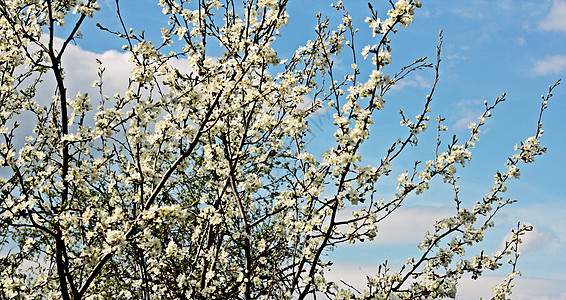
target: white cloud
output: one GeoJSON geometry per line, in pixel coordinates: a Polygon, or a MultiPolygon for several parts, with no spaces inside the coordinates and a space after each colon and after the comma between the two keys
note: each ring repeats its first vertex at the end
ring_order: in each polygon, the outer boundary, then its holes
{"type": "MultiPolygon", "coordinates": [[[[557,261],[565,261],[563,254],[563,250],[566,245],[566,219],[563,217],[566,213],[566,205],[562,204],[563,200],[561,198],[558,202],[550,201],[547,203],[539,203],[528,205],[521,207],[511,207],[505,213],[501,215],[503,221],[508,224],[514,223],[518,220],[523,220],[533,224],[534,231],[526,233],[522,238],[523,242],[519,247],[520,252],[532,251],[524,255],[525,259],[534,255],[540,255],[545,257],[544,261],[540,261],[536,268],[540,268],[544,265],[550,268],[557,261]]],[[[556,269],[557,278],[564,277],[565,273],[562,269],[556,269]]]]}
{"type": "Polygon", "coordinates": [[[475,99],[473,100],[465,100],[459,101],[456,105],[458,110],[454,117],[456,120],[453,126],[456,130],[467,130],[469,124],[473,122],[477,122],[479,117],[483,111],[483,107],[481,105],[483,101],[475,99]]]}
{"type": "Polygon", "coordinates": [[[513,8],[513,4],[511,0],[498,0],[497,3],[500,8],[507,10],[513,8]]]}
{"type": "MultiPolygon", "coordinates": [[[[566,55],[554,55],[538,61],[535,64],[533,71],[536,75],[542,75],[557,74],[566,71],[566,55]]],[[[566,21],[566,15],[565,18],[566,21]]]]}
{"type": "Polygon", "coordinates": [[[431,16],[431,11],[427,9],[421,9],[417,11],[417,13],[419,17],[428,18],[431,16]]]}
{"type": "Polygon", "coordinates": [[[431,80],[426,79],[426,78],[419,74],[415,74],[415,76],[411,78],[406,78],[402,80],[395,83],[392,88],[394,90],[400,90],[407,87],[426,88],[430,88],[432,84],[431,80]]]}
{"type": "Polygon", "coordinates": [[[127,87],[133,65],[130,61],[130,53],[121,53],[114,50],[110,50],[100,54],[87,51],[75,46],[70,48],[63,62],[63,65],[66,71],[70,90],[81,91],[79,90],[89,89],[93,81],[98,79],[97,72],[97,66],[96,59],[100,60],[105,69],[103,76],[103,86],[105,93],[110,94],[117,92],[123,92],[127,87]]]}
{"type": "MultiPolygon", "coordinates": [[[[92,106],[96,108],[99,104],[100,99],[98,87],[92,87],[93,81],[98,80],[97,59],[101,61],[104,68],[106,69],[103,75],[103,94],[111,96],[117,93],[124,94],[127,88],[133,64],[129,61],[131,56],[130,52],[120,52],[115,50],[111,50],[101,53],[97,53],[85,50],[74,44],[71,43],[67,46],[66,51],[62,57],[62,65],[64,70],[65,82],[65,86],[67,90],[67,97],[71,98],[75,96],[77,92],[88,93],[90,97],[92,106]]],[[[52,98],[58,89],[52,72],[49,71],[41,77],[43,81],[37,86],[37,91],[35,99],[40,106],[48,106],[52,102],[52,98]]],[[[18,128],[18,132],[16,140],[16,147],[20,147],[23,143],[26,136],[31,135],[36,121],[35,117],[32,113],[24,112],[15,119],[22,125],[18,128]]],[[[190,68],[186,62],[180,59],[172,59],[167,62],[183,72],[190,72],[190,68]]],[[[60,49],[63,43],[63,39],[55,37],[54,42],[55,49],[60,49]]],[[[42,42],[46,43],[49,35],[42,35],[42,42]]]]}
{"type": "MultiPolygon", "coordinates": [[[[533,230],[527,233],[521,237],[522,242],[519,246],[519,250],[524,253],[536,247],[540,247],[544,245],[548,247],[551,244],[560,242],[558,238],[555,234],[551,232],[543,231],[537,227],[533,226],[533,230]]],[[[512,234],[510,231],[502,240],[499,245],[499,249],[503,249],[505,246],[505,242],[512,238],[512,234]]]]}
{"type": "Polygon", "coordinates": [[[562,0],[555,0],[552,5],[550,13],[542,20],[539,23],[539,28],[544,30],[555,31],[561,31],[566,32],[566,1],[562,0]]]}
{"type": "MultiPolygon", "coordinates": [[[[128,81],[133,65],[129,60],[131,55],[128,53],[122,53],[114,50],[110,50],[103,53],[96,53],[85,50],[74,44],[69,44],[62,58],[62,66],[64,70],[65,80],[65,84],[67,91],[67,97],[71,98],[78,92],[85,93],[89,93],[92,105],[96,107],[98,102],[96,96],[99,93],[98,88],[92,86],[93,81],[98,80],[97,59],[101,61],[105,69],[103,76],[103,88],[104,94],[111,95],[117,92],[124,93],[128,85],[128,81]]],[[[51,97],[56,93],[56,84],[52,72],[48,72],[43,76],[44,81],[38,87],[38,96],[37,100],[40,105],[48,105],[51,101],[51,97]]],[[[63,43],[62,39],[55,37],[54,42],[55,48],[59,49],[63,43]]],[[[46,41],[47,37],[44,35],[43,40],[46,41]]]]}
{"type": "Polygon", "coordinates": [[[463,45],[455,47],[452,45],[447,45],[447,47],[445,51],[443,56],[445,60],[453,61],[456,60],[464,61],[469,59],[469,57],[467,53],[472,49],[471,46],[467,45],[463,45]]]}
{"type": "MultiPolygon", "coordinates": [[[[559,300],[566,299],[566,280],[556,280],[537,278],[521,277],[517,277],[513,282],[514,286],[510,299],[517,300],[559,300]]],[[[344,287],[340,280],[344,281],[348,284],[361,291],[366,288],[367,276],[373,276],[376,272],[376,266],[371,264],[362,264],[349,261],[336,261],[330,272],[327,272],[327,279],[335,282],[344,287]]],[[[468,277],[462,278],[458,284],[456,299],[461,300],[465,300],[488,299],[493,296],[492,287],[499,284],[503,280],[503,276],[484,275],[475,280],[468,277]]],[[[396,266],[391,266],[393,270],[397,270],[396,266]]]]}
{"type": "Polygon", "coordinates": [[[381,245],[394,245],[409,244],[416,245],[422,240],[427,230],[432,230],[433,226],[434,220],[444,218],[454,214],[454,209],[449,207],[418,206],[402,207],[400,208],[378,224],[378,234],[374,242],[381,245]]]}
{"type": "MultiPolygon", "coordinates": [[[[440,207],[436,206],[402,206],[377,224],[378,232],[376,237],[371,243],[382,245],[411,245],[416,246],[424,237],[427,230],[432,230],[435,219],[441,219],[452,215],[456,212],[453,207],[445,206],[440,207]]],[[[351,218],[352,209],[347,209],[339,213],[339,219],[351,218]]]]}
{"type": "MultiPolygon", "coordinates": [[[[112,95],[118,92],[123,94],[127,89],[131,72],[134,65],[130,61],[131,53],[127,52],[121,52],[114,50],[109,50],[102,53],[97,53],[85,50],[78,46],[73,44],[69,44],[63,57],[62,64],[65,74],[65,82],[68,92],[68,97],[72,97],[78,92],[91,94],[91,98],[98,93],[98,88],[92,87],[93,81],[98,80],[97,59],[101,61],[105,71],[103,75],[103,90],[105,95],[112,95]]],[[[45,80],[40,88],[40,92],[47,93],[49,101],[56,87],[52,74],[48,72],[44,78],[45,80]]],[[[178,69],[182,72],[191,72],[188,64],[182,59],[169,59],[168,64],[178,69]]],[[[54,42],[56,49],[60,48],[64,41],[56,36],[54,42]]],[[[45,35],[43,39],[48,38],[45,35]]]]}
{"type": "MultiPolygon", "coordinates": [[[[512,283],[516,286],[512,289],[512,294],[510,299],[517,300],[555,300],[566,299],[566,281],[524,277],[517,277],[512,283]]],[[[483,298],[488,300],[493,294],[491,288],[501,282],[504,277],[494,276],[483,276],[475,280],[468,278],[463,278],[458,285],[457,299],[462,300],[483,298]]]]}
{"type": "MultiPolygon", "coordinates": [[[[523,207],[511,207],[504,214],[500,215],[497,222],[499,227],[505,227],[509,222],[515,223],[517,219],[528,220],[536,224],[533,231],[522,237],[523,243],[518,248],[523,254],[519,260],[520,268],[525,276],[535,273],[544,278],[528,277],[519,277],[514,281],[515,287],[510,298],[522,300],[531,299],[539,300],[566,299],[566,281],[561,268],[557,268],[554,272],[544,272],[546,265],[550,267],[560,265],[563,261],[555,259],[562,256],[564,242],[558,238],[566,235],[566,220],[562,217],[566,208],[563,204],[550,203],[544,204],[538,203],[523,207]]],[[[453,208],[447,207],[402,207],[379,225],[378,235],[374,243],[375,250],[370,251],[366,248],[360,248],[360,252],[355,248],[361,245],[348,245],[348,256],[343,252],[333,257],[333,268],[328,274],[328,279],[337,282],[341,279],[359,289],[364,289],[366,282],[366,276],[374,275],[380,262],[388,259],[392,270],[399,270],[399,264],[405,259],[396,257],[394,253],[406,245],[413,245],[421,239],[425,231],[431,228],[433,220],[447,216],[453,213],[453,208]],[[378,253],[386,253],[388,257],[380,257],[378,253]],[[366,253],[373,253],[369,257],[366,253]]],[[[492,287],[501,282],[504,273],[510,271],[507,265],[498,273],[485,272],[484,276],[476,280],[464,277],[458,286],[457,299],[489,299],[492,295],[492,287]]]]}
{"type": "Polygon", "coordinates": [[[477,10],[469,9],[455,9],[454,8],[453,13],[461,17],[474,20],[481,19],[484,17],[484,14],[481,12],[477,10]]]}

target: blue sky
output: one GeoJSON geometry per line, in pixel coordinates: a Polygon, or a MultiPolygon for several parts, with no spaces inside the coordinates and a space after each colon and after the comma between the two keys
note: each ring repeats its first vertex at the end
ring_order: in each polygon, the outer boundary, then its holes
{"type": "MultiPolygon", "coordinates": [[[[415,21],[408,29],[401,29],[393,40],[393,64],[388,70],[392,72],[422,56],[434,58],[439,29],[444,31],[440,82],[432,103],[433,117],[439,114],[445,117],[449,131],[447,138],[456,133],[463,140],[467,138],[467,124],[481,114],[484,100],[492,101],[506,91],[508,101],[501,104],[483,129],[469,165],[461,171],[462,199],[471,205],[488,192],[495,170],[503,170],[506,157],[513,154],[513,146],[528,137],[534,135],[541,94],[545,94],[549,85],[566,75],[566,0],[453,1],[424,0],[422,9],[417,10],[415,21]]],[[[564,154],[566,147],[566,87],[557,88],[543,119],[545,133],[541,141],[549,150],[533,164],[521,168],[521,179],[510,184],[507,196],[519,200],[496,219],[497,228],[487,235],[485,247],[492,251],[497,250],[503,238],[518,220],[532,223],[535,229],[525,240],[518,267],[524,272],[511,299],[566,299],[566,259],[562,250],[566,245],[566,161],[564,154]]],[[[364,246],[348,246],[333,253],[337,271],[331,274],[347,275],[354,283],[361,280],[388,257],[393,263],[404,261],[407,256],[417,254],[416,245],[435,219],[451,213],[451,195],[445,186],[435,184],[423,196],[411,198],[407,206],[383,225],[376,241],[364,246]]],[[[107,67],[106,92],[123,90],[128,76],[128,56],[121,51],[122,41],[97,30],[94,25],[97,21],[110,28],[118,28],[113,1],[101,1],[102,11],[83,28],[85,38],[69,50],[66,63],[71,92],[88,90],[92,81],[96,79],[95,58],[100,58],[107,67]]],[[[427,70],[409,77],[389,93],[385,110],[375,117],[376,123],[372,131],[373,138],[363,149],[366,162],[379,161],[383,152],[403,130],[399,125],[398,109],[402,108],[411,117],[418,113],[433,80],[433,73],[427,70]]],[[[307,40],[312,38],[316,12],[320,11],[332,18],[341,17],[329,8],[330,1],[292,1],[289,10],[291,21],[277,45],[280,56],[284,58],[307,40]]],[[[160,41],[159,27],[167,22],[153,0],[123,1],[124,18],[127,26],[137,30],[146,29],[147,35],[160,41]]],[[[391,188],[398,173],[407,170],[414,159],[431,160],[433,153],[434,129],[422,136],[420,147],[411,149],[394,167],[394,174],[382,182],[382,192],[385,196],[394,192],[391,188]]],[[[466,281],[461,286],[458,299],[475,299],[489,297],[492,284],[498,282],[502,273],[494,273],[477,282],[466,281]]],[[[374,44],[363,20],[368,13],[367,1],[343,0],[360,30],[358,45],[374,44]]],[[[312,131],[316,147],[331,146],[333,129],[326,126],[330,119],[329,115],[320,112],[310,123],[320,124],[312,131]]],[[[335,60],[336,68],[347,70],[350,64],[347,57],[335,60]]],[[[383,14],[388,1],[373,1],[375,8],[383,14]]]]}

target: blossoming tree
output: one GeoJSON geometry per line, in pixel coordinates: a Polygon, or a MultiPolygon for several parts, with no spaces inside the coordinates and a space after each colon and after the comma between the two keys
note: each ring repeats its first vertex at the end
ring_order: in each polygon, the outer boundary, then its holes
{"type": "MultiPolygon", "coordinates": [[[[513,201],[502,198],[508,180],[519,177],[519,164],[530,163],[546,150],[538,142],[543,132],[540,119],[534,125],[534,135],[521,143],[506,164],[506,170],[496,173],[493,188],[472,207],[464,207],[458,198],[457,169],[467,163],[481,128],[497,104],[505,100],[505,95],[488,104],[462,145],[454,138],[442,152],[441,132],[447,130],[441,117],[436,118],[437,143],[434,160],[415,164],[412,171],[392,175],[391,163],[403,152],[417,145],[419,133],[428,129],[440,60],[430,63],[421,58],[392,75],[381,71],[391,60],[390,40],[399,27],[408,27],[420,2],[415,0],[397,0],[384,14],[369,7],[367,21],[376,43],[363,47],[356,43],[357,29],[342,2],[332,6],[344,15],[336,28],[331,28],[329,20],[319,15],[313,39],[283,60],[272,46],[288,21],[287,0],[194,0],[159,0],[169,25],[161,30],[163,40],[151,41],[125,26],[116,0],[121,29],[99,28],[122,39],[134,65],[127,89],[114,95],[104,94],[104,62],[99,63],[98,95],[67,94],[67,80],[61,62],[70,44],[82,36],[80,29],[85,19],[93,16],[99,8],[95,0],[8,0],[0,2],[0,112],[1,214],[0,298],[14,299],[304,299],[320,293],[337,299],[426,299],[456,296],[456,282],[466,273],[477,279],[485,269],[496,270],[509,257],[511,273],[496,289],[495,299],[509,294],[518,256],[517,245],[529,226],[519,224],[503,250],[492,255],[484,253],[466,254],[469,247],[482,241],[484,232],[494,225],[494,216],[513,201]],[[418,246],[422,251],[396,271],[384,264],[362,291],[326,280],[325,272],[332,266],[324,254],[340,244],[363,242],[375,238],[381,221],[400,209],[408,195],[425,191],[436,176],[454,188],[454,215],[437,221],[418,246]],[[433,68],[437,76],[416,119],[400,118],[407,131],[381,153],[379,165],[361,165],[360,146],[369,139],[374,116],[385,106],[388,90],[409,73],[424,68],[433,68]],[[333,111],[334,146],[315,156],[306,143],[310,134],[309,121],[320,109],[333,111]],[[383,200],[374,187],[384,176],[398,176],[397,194],[383,200]],[[344,77],[336,72],[332,60],[343,53],[352,58],[352,71],[344,77]],[[57,82],[52,95],[39,94],[36,89],[47,76],[57,82]],[[34,129],[28,133],[18,126],[25,116],[25,123],[33,119],[34,129]],[[183,58],[187,67],[180,71],[169,62],[183,58]],[[364,77],[357,65],[371,64],[371,74],[364,77]],[[65,34],[62,44],[55,39],[65,34]]],[[[553,85],[542,99],[541,116],[552,93],[553,85]]]]}

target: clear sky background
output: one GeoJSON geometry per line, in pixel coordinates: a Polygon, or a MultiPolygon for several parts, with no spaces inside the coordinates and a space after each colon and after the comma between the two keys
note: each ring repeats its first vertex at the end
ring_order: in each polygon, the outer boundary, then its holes
{"type": "MultiPolygon", "coordinates": [[[[456,1],[424,0],[422,9],[417,10],[414,24],[393,37],[393,65],[386,70],[392,73],[420,57],[427,56],[434,62],[439,29],[444,31],[440,79],[432,106],[432,116],[444,116],[450,131],[444,135],[447,141],[456,133],[462,141],[468,138],[467,125],[483,112],[483,100],[491,102],[505,91],[508,100],[498,107],[483,129],[472,155],[472,162],[461,171],[461,197],[469,207],[489,191],[495,170],[504,170],[505,159],[513,153],[513,146],[535,133],[541,94],[546,94],[549,85],[566,76],[566,0],[492,0],[456,1]]],[[[497,250],[505,236],[520,221],[531,223],[535,229],[524,240],[519,266],[523,274],[511,299],[566,299],[566,198],[566,134],[566,87],[560,86],[555,92],[543,121],[545,132],[541,142],[549,151],[532,165],[521,167],[521,179],[510,184],[507,196],[520,201],[501,213],[496,220],[496,228],[487,234],[484,246],[489,253],[497,250]]],[[[378,264],[388,258],[393,266],[418,253],[416,246],[435,219],[454,213],[452,196],[448,188],[436,181],[424,195],[408,199],[408,203],[381,226],[376,240],[366,245],[349,246],[337,249],[331,256],[335,262],[334,278],[342,278],[357,285],[374,272],[378,264]]],[[[88,91],[96,75],[96,57],[107,67],[105,87],[108,94],[123,90],[129,76],[128,55],[121,52],[122,41],[95,28],[96,21],[117,31],[114,1],[102,0],[102,11],[82,28],[85,38],[69,50],[65,63],[71,92],[88,91]]],[[[398,108],[402,108],[411,118],[420,111],[433,80],[433,72],[426,70],[410,76],[387,95],[386,109],[373,117],[377,122],[371,131],[372,139],[363,147],[364,163],[378,162],[392,142],[406,131],[399,124],[398,108]]],[[[275,46],[283,60],[298,47],[314,37],[315,14],[320,11],[334,19],[342,17],[329,8],[330,1],[322,0],[291,1],[289,12],[292,19],[275,46]]],[[[145,28],[148,36],[160,42],[159,31],[167,22],[154,0],[122,0],[122,8],[126,25],[139,31],[145,28]]],[[[433,127],[421,137],[421,146],[411,149],[393,167],[391,178],[384,178],[380,186],[380,195],[386,198],[393,194],[398,173],[408,170],[415,159],[426,160],[433,158],[435,132],[433,127]]],[[[460,286],[458,299],[475,299],[491,296],[491,285],[499,282],[503,272],[495,272],[478,281],[466,280],[460,286]]],[[[313,130],[312,150],[316,151],[333,145],[331,115],[321,112],[311,119],[313,130]]],[[[343,0],[361,31],[358,37],[358,51],[365,45],[374,43],[363,20],[368,13],[367,1],[343,0]]],[[[349,71],[351,60],[346,56],[335,61],[336,70],[349,71]]],[[[384,19],[386,0],[372,2],[384,19]]],[[[369,60],[359,64],[363,72],[368,72],[369,60]]]]}

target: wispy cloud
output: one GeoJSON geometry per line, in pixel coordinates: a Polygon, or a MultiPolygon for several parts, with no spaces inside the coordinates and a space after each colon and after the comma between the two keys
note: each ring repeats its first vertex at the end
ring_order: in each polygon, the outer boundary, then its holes
{"type": "Polygon", "coordinates": [[[427,9],[420,9],[422,10],[418,10],[417,13],[419,17],[428,18],[431,16],[431,11],[427,9]]]}
{"type": "Polygon", "coordinates": [[[467,129],[469,124],[473,122],[477,122],[477,118],[481,115],[483,109],[481,105],[483,101],[481,100],[474,99],[472,100],[465,100],[459,101],[456,105],[457,110],[454,116],[455,122],[452,126],[459,131],[467,129]]]}
{"type": "Polygon", "coordinates": [[[513,4],[511,0],[498,0],[496,1],[499,7],[506,10],[513,8],[513,4]]]}
{"type": "Polygon", "coordinates": [[[555,0],[552,5],[550,13],[542,19],[539,23],[539,28],[545,30],[566,32],[566,1],[562,0],[555,0]]]}
{"type": "Polygon", "coordinates": [[[432,80],[427,79],[423,76],[419,74],[415,74],[412,78],[404,78],[404,79],[400,81],[395,83],[395,85],[391,88],[394,90],[401,90],[407,87],[425,88],[429,88],[432,84],[432,80]]]}
{"type": "Polygon", "coordinates": [[[485,15],[481,12],[476,10],[464,9],[454,9],[453,12],[455,15],[468,19],[482,19],[484,16],[485,15]]]}
{"type": "MultiPolygon", "coordinates": [[[[533,70],[534,74],[539,75],[544,75],[557,74],[566,71],[566,55],[553,55],[555,56],[550,56],[544,59],[536,61],[533,70]]],[[[566,21],[566,15],[565,18],[566,21]]]]}
{"type": "Polygon", "coordinates": [[[554,55],[548,57],[544,59],[538,60],[533,68],[533,72],[537,75],[544,75],[557,74],[566,71],[566,55],[554,55]]]}

